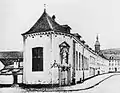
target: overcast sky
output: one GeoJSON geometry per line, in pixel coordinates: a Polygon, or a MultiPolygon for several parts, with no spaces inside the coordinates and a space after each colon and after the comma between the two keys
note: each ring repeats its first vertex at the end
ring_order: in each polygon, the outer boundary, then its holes
{"type": "Polygon", "coordinates": [[[46,9],[48,14],[51,16],[54,14],[56,17],[56,21],[61,24],[68,24],[72,29],[72,33],[78,32],[83,38],[90,47],[94,48],[94,45],[96,38],[97,33],[99,36],[99,40],[101,44],[101,49],[114,48],[120,48],[120,0],[0,0],[0,51],[5,50],[23,50],[23,42],[21,34],[29,30],[40,17],[42,15],[44,8],[44,4],[46,4],[46,9]]]}

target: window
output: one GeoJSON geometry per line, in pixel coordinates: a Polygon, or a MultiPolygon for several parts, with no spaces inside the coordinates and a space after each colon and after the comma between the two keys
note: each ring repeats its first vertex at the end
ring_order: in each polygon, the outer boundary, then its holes
{"type": "Polygon", "coordinates": [[[111,64],[112,63],[109,63],[109,67],[111,64]]]}
{"type": "Polygon", "coordinates": [[[81,53],[79,51],[79,71],[81,68],[81,53]]]}
{"type": "Polygon", "coordinates": [[[120,61],[118,61],[118,65],[120,66],[120,61]]]}
{"type": "Polygon", "coordinates": [[[43,71],[43,47],[35,47],[37,48],[32,48],[32,71],[43,71]]]}
{"type": "Polygon", "coordinates": [[[78,70],[78,51],[76,51],[76,70],[78,70]]]}
{"type": "Polygon", "coordinates": [[[75,53],[76,47],[75,49],[76,44],[74,43],[76,43],[73,39],[73,71],[72,76],[73,74],[72,78],[75,77],[75,53]]]}
{"type": "Polygon", "coordinates": [[[82,54],[82,70],[84,70],[84,56],[82,54]]]}
{"type": "Polygon", "coordinates": [[[88,65],[88,58],[84,56],[83,55],[83,60],[84,64],[83,62],[84,66],[83,64],[84,70],[88,70],[89,66],[88,65]]]}
{"type": "Polygon", "coordinates": [[[92,56],[90,56],[90,64],[95,64],[95,58],[92,56]]]}

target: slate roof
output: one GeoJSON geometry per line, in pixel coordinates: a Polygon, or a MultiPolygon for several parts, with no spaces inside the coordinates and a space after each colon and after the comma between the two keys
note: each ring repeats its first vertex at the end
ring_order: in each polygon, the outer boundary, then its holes
{"type": "MultiPolygon", "coordinates": [[[[70,33],[70,29],[72,29],[67,25],[62,25],[58,24],[55,20],[46,13],[46,11],[45,9],[42,15],[38,20],[33,26],[30,30],[22,34],[22,35],[35,33],[40,32],[52,31],[50,30],[54,31],[56,31],[60,32],[58,31],[65,33],[70,33]]],[[[54,17],[55,19],[55,16],[54,17]]]]}

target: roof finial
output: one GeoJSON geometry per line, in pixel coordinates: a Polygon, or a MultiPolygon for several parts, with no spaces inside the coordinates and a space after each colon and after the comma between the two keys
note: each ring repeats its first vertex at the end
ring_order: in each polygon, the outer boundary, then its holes
{"type": "Polygon", "coordinates": [[[96,38],[98,42],[99,37],[98,39],[98,33],[96,38]]]}
{"type": "Polygon", "coordinates": [[[44,12],[46,12],[46,4],[44,4],[44,12]]]}

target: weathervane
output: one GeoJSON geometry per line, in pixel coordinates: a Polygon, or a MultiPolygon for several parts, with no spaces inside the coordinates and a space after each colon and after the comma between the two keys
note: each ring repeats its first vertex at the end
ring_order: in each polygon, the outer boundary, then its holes
{"type": "Polygon", "coordinates": [[[96,36],[97,42],[99,38],[98,37],[98,32],[97,34],[97,38],[96,36]]]}
{"type": "Polygon", "coordinates": [[[44,4],[44,11],[46,11],[46,4],[44,4]]]}

